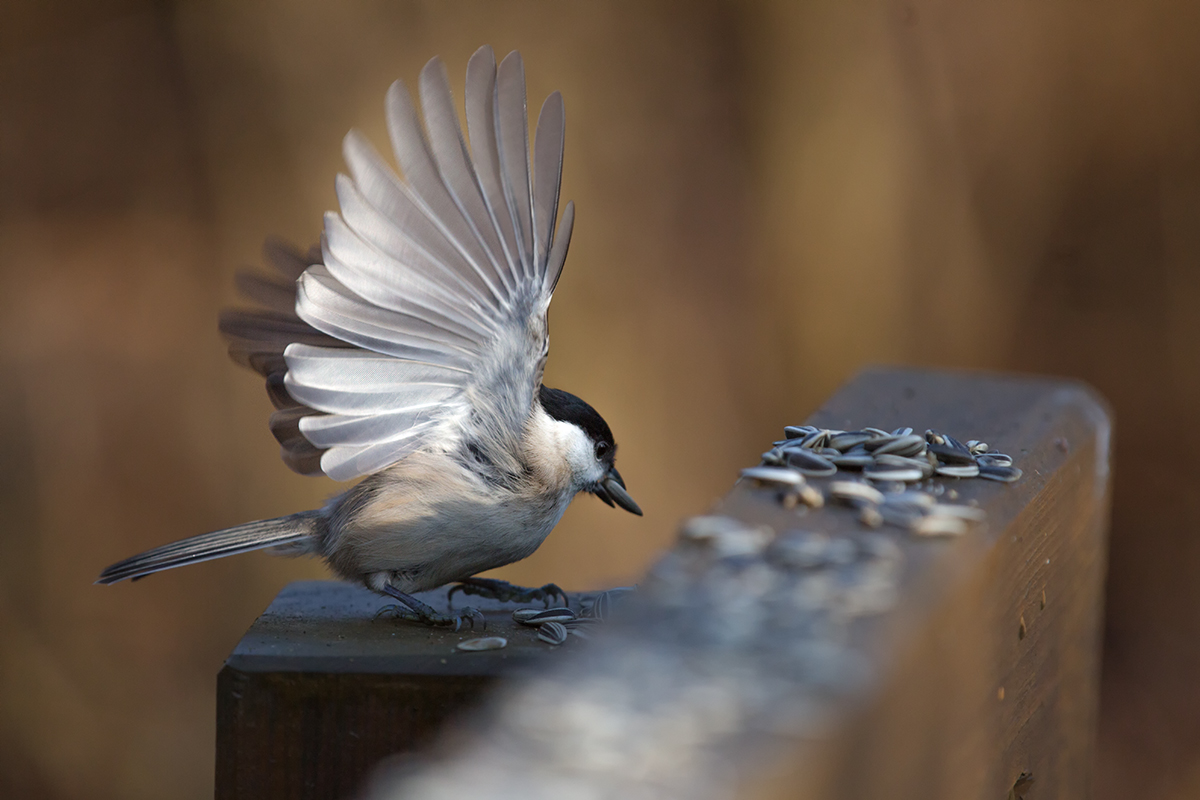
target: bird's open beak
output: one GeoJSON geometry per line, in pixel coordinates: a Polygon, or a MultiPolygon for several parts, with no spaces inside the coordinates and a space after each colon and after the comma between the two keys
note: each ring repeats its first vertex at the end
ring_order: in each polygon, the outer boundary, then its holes
{"type": "Polygon", "coordinates": [[[593,493],[610,506],[618,506],[629,512],[639,516],[643,515],[642,510],[627,492],[622,478],[616,469],[612,468],[593,493]]]}

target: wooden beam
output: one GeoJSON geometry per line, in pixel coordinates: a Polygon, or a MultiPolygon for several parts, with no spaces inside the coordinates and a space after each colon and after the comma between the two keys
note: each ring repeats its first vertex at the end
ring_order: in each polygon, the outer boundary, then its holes
{"type": "Polygon", "coordinates": [[[649,573],[636,600],[591,647],[516,688],[463,738],[455,754],[378,791],[378,797],[608,797],[889,798],[1089,798],[1097,702],[1102,587],[1109,495],[1109,418],[1104,404],[1088,388],[1071,382],[978,374],[877,370],[861,374],[810,419],[813,425],[840,429],[914,427],[985,441],[1012,455],[1025,475],[1015,483],[945,479],[959,499],[986,511],[986,522],[959,538],[920,538],[898,528],[866,529],[851,508],[784,507],[778,491],[744,481],[708,516],[685,523],[679,543],[649,573]]]}
{"type": "MultiPolygon", "coordinates": [[[[555,655],[547,644],[537,640],[535,630],[513,623],[510,608],[472,598],[457,604],[477,606],[487,619],[487,631],[432,631],[378,614],[388,603],[373,592],[342,582],[306,581],[288,585],[241,640],[217,677],[216,799],[221,800],[342,798],[357,795],[368,772],[386,757],[409,752],[429,744],[448,719],[474,706],[498,678],[532,667],[555,655]],[[504,649],[470,653],[457,650],[456,643],[482,635],[506,636],[509,643],[504,649]]],[[[449,611],[445,589],[418,595],[438,610],[449,611]]],[[[574,640],[562,650],[571,650],[580,640],[574,640]]]]}
{"type": "MultiPolygon", "coordinates": [[[[374,787],[378,797],[585,797],[916,798],[1088,798],[1096,711],[1101,599],[1109,493],[1109,421],[1104,405],[1087,388],[1070,382],[979,374],[878,370],[862,373],[808,421],[825,428],[928,428],[988,442],[1012,456],[1025,475],[1012,485],[976,479],[937,479],[947,493],[986,512],[986,521],[954,539],[918,537],[898,527],[867,528],[851,508],[782,502],[779,490],[743,480],[710,514],[685,523],[679,541],[592,639],[550,648],[498,606],[488,606],[489,632],[510,639],[505,650],[463,654],[454,644],[472,635],[430,631],[374,617],[381,600],[355,587],[319,582],[289,586],[241,643],[219,678],[217,797],[324,798],[359,792],[368,767],[388,753],[411,752],[429,742],[446,720],[476,702],[498,677],[530,668],[483,717],[469,717],[439,760],[374,787]]],[[[424,598],[445,608],[444,591],[424,598]]]]}

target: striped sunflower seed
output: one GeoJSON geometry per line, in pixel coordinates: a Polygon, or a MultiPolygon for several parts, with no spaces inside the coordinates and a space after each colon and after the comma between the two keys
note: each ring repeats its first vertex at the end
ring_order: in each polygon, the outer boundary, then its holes
{"type": "Polygon", "coordinates": [[[836,474],[837,466],[825,457],[810,450],[800,449],[786,450],[786,462],[788,466],[799,471],[808,476],[826,476],[836,474]]]}
{"type": "Polygon", "coordinates": [[[537,635],[539,640],[543,641],[555,646],[563,644],[566,640],[568,635],[568,629],[561,623],[552,621],[540,626],[537,635]]]}
{"type": "Polygon", "coordinates": [[[979,468],[979,477],[991,480],[1006,482],[1013,482],[1019,479],[1023,473],[1019,468],[1009,466],[981,465],[979,468]]]}
{"type": "Polygon", "coordinates": [[[959,464],[939,466],[936,470],[937,474],[947,477],[966,478],[971,478],[980,475],[980,466],[973,463],[971,464],[959,464]]]}

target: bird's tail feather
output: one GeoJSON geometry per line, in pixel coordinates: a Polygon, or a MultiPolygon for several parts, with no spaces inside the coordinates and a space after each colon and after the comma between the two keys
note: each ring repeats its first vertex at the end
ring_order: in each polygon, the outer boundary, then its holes
{"type": "Polygon", "coordinates": [[[291,555],[308,551],[307,542],[314,543],[320,511],[307,511],[279,518],[251,522],[225,529],[194,536],[141,553],[107,567],[97,579],[96,584],[109,584],[128,579],[136,579],[163,570],[270,547],[284,547],[291,555]]]}

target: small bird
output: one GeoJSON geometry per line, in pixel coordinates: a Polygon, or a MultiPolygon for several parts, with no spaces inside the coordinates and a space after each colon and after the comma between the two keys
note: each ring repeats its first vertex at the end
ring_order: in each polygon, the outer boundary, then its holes
{"type": "Polygon", "coordinates": [[[264,308],[223,313],[220,323],[234,359],[263,375],[276,410],[269,421],[286,464],[297,473],[361,481],[319,508],[195,536],[119,561],[103,571],[96,583],[109,584],[188,564],[260,549],[321,556],[337,575],[395,599],[397,616],[430,625],[458,627],[479,613],[442,614],[410,595],[457,581],[464,593],[526,601],[564,595],[553,583],[533,590],[475,575],[523,559],[538,548],[580,491],[641,516],[614,464],[617,445],[605,421],[586,401],[542,383],[548,351],[548,308],[565,260],[574,219],[573,202],[558,216],[565,124],[563,97],[554,91],[541,106],[531,160],[524,69],[516,51],[498,65],[486,45],[473,55],[466,70],[465,105],[470,151],[462,134],[444,66],[436,57],[420,73],[419,92],[424,131],[407,88],[398,80],[387,92],[386,111],[390,140],[404,179],[400,179],[359,132],[350,131],[342,149],[350,172],[335,179],[340,212],[326,213],[320,247],[306,256],[272,241],[264,250],[279,274],[241,273],[238,288],[264,308]]]}

